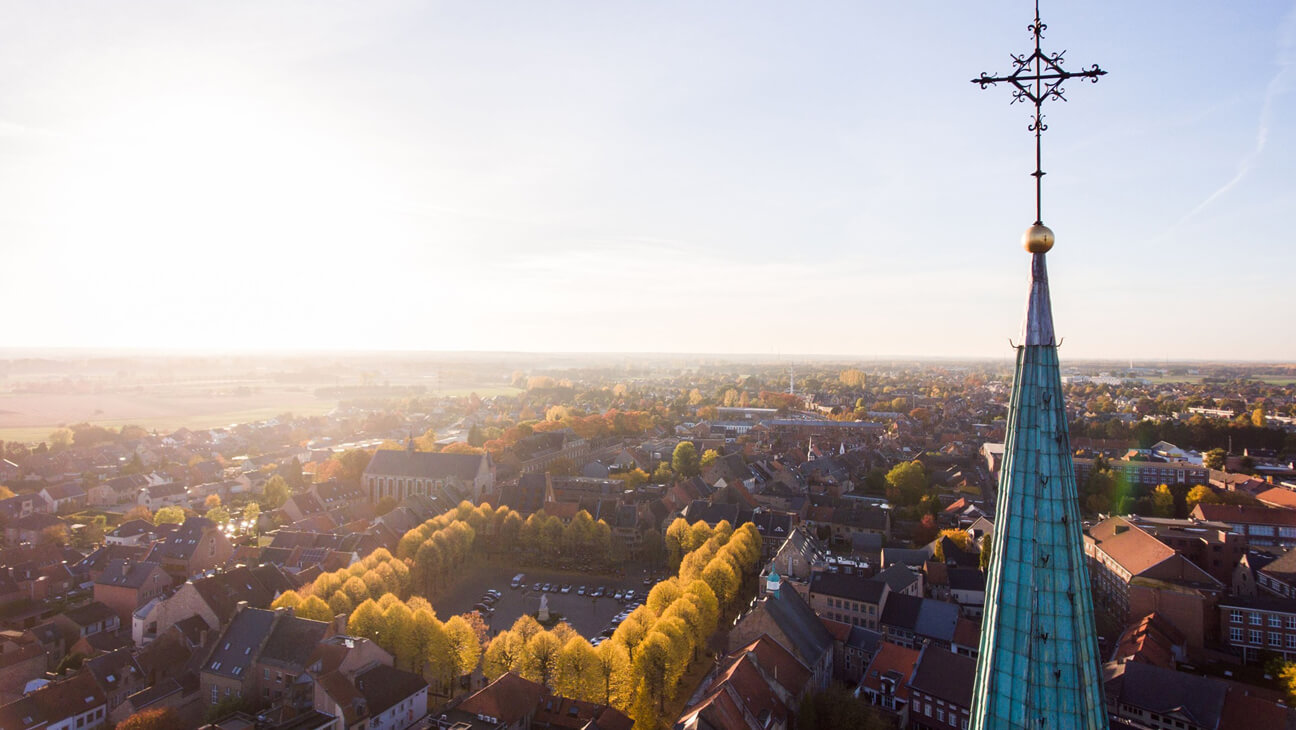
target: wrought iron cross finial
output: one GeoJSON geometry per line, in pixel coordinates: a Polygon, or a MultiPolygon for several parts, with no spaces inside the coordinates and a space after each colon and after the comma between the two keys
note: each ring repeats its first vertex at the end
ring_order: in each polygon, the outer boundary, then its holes
{"type": "Polygon", "coordinates": [[[1034,22],[1026,28],[1032,34],[1035,44],[1033,54],[1019,56],[1012,53],[1014,71],[1007,76],[992,76],[984,72],[972,81],[983,89],[1001,82],[1012,84],[1013,102],[1024,101],[1033,103],[1035,110],[1033,120],[1028,129],[1035,133],[1036,147],[1036,168],[1032,175],[1036,181],[1036,225],[1042,225],[1041,194],[1043,173],[1041,158],[1041,134],[1047,129],[1042,112],[1044,102],[1051,99],[1066,101],[1062,84],[1069,79],[1084,78],[1096,83],[1099,77],[1107,73],[1096,64],[1081,72],[1068,72],[1062,66],[1065,51],[1049,54],[1042,51],[1040,42],[1047,27],[1040,19],[1039,4],[1036,0],[1034,22]]]}

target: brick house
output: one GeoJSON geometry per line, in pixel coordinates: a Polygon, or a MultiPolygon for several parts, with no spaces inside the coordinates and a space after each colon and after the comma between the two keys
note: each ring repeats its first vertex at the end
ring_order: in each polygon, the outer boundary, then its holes
{"type": "Polygon", "coordinates": [[[191,576],[224,565],[233,553],[233,547],[229,540],[213,521],[200,517],[190,517],[164,540],[154,545],[146,560],[157,562],[177,581],[182,581],[191,576]]]}
{"type": "Polygon", "coordinates": [[[89,674],[105,697],[110,715],[134,693],[148,687],[150,683],[148,678],[139,666],[128,648],[121,648],[86,660],[83,672],[89,674]]]}
{"type": "Polygon", "coordinates": [[[700,699],[685,710],[675,727],[684,730],[706,730],[710,728],[747,728],[757,730],[792,727],[803,698],[812,690],[812,675],[810,669],[776,641],[767,636],[762,637],[730,654],[702,689],[700,699]]]}
{"type": "Polygon", "coordinates": [[[317,645],[327,634],[330,624],[296,617],[290,609],[266,610],[241,605],[227,627],[219,635],[202,663],[199,677],[204,704],[214,705],[231,696],[271,702],[278,701],[295,708],[310,708],[312,699],[309,683],[296,681],[305,671],[317,645]]]}
{"type": "Polygon", "coordinates": [[[907,681],[910,699],[909,728],[916,730],[964,730],[969,720],[975,674],[975,659],[953,653],[929,643],[921,649],[912,673],[907,681]]]}
{"type": "Polygon", "coordinates": [[[64,483],[46,486],[39,491],[38,496],[45,502],[45,511],[56,514],[74,512],[85,507],[87,503],[87,494],[79,485],[72,482],[64,483]]]}
{"type": "Polygon", "coordinates": [[[173,584],[171,578],[157,562],[135,562],[120,559],[111,561],[106,569],[94,582],[94,599],[106,605],[116,613],[123,625],[128,625],[135,611],[163,593],[173,584]]]}
{"type": "Polygon", "coordinates": [[[755,641],[763,635],[767,635],[793,654],[811,670],[816,690],[825,688],[833,675],[833,638],[814,611],[798,592],[782,585],[776,572],[769,576],[765,595],[758,598],[751,609],[739,618],[729,635],[729,649],[734,651],[755,641]]]}
{"type": "Polygon", "coordinates": [[[1214,622],[1211,618],[1215,602],[1225,589],[1224,584],[1148,532],[1125,518],[1112,517],[1091,527],[1084,537],[1086,554],[1091,574],[1096,609],[1109,611],[1123,626],[1133,616],[1140,616],[1155,611],[1192,641],[1195,648],[1200,648],[1203,637],[1210,638],[1214,631],[1214,622]]]}
{"type": "Polygon", "coordinates": [[[115,633],[121,628],[121,622],[116,612],[104,604],[96,601],[79,607],[67,610],[55,616],[52,622],[63,635],[67,646],[71,646],[81,639],[101,633],[115,633]]]}
{"type": "Polygon", "coordinates": [[[98,730],[107,726],[107,709],[105,697],[88,673],[80,672],[65,680],[46,685],[19,699],[0,707],[0,726],[6,730],[26,730],[38,728],[42,730],[98,730]]]}
{"type": "Polygon", "coordinates": [[[1296,599],[1265,596],[1250,597],[1229,597],[1222,599],[1219,604],[1220,635],[1223,644],[1235,653],[1240,654],[1245,662],[1256,659],[1262,651],[1280,655],[1286,661],[1296,660],[1296,599]]]}
{"type": "Polygon", "coordinates": [[[1199,520],[1227,523],[1234,532],[1241,534],[1248,546],[1270,546],[1291,547],[1296,546],[1296,510],[1271,508],[1260,506],[1213,504],[1197,504],[1190,516],[1199,520]]]}
{"type": "Polygon", "coordinates": [[[132,618],[132,639],[137,646],[146,644],[171,627],[186,620],[199,619],[210,629],[219,629],[232,619],[240,603],[259,608],[268,607],[279,594],[299,586],[282,569],[274,565],[261,565],[254,568],[241,566],[212,575],[187,581],[172,595],[140,609],[132,618]]]}
{"type": "Polygon", "coordinates": [[[810,576],[809,591],[809,603],[812,609],[821,616],[840,622],[877,631],[890,588],[884,581],[874,580],[857,573],[837,573],[825,571],[816,571],[810,576]]]}
{"type": "Polygon", "coordinates": [[[19,698],[28,682],[34,679],[42,678],[47,669],[47,657],[44,648],[30,632],[4,631],[0,633],[0,704],[10,702],[19,698]]]}

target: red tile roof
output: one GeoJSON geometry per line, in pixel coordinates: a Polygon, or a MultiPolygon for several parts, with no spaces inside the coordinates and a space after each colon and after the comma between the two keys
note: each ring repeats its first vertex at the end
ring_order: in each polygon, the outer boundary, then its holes
{"type": "Polygon", "coordinates": [[[1198,504],[1192,514],[1199,519],[1227,522],[1233,524],[1255,524],[1285,526],[1296,526],[1296,510],[1278,509],[1260,506],[1229,505],[1219,504],[1198,504]]]}
{"type": "Polygon", "coordinates": [[[1263,503],[1277,508],[1296,509],[1296,491],[1282,487],[1273,487],[1258,493],[1257,498],[1263,503]]]}
{"type": "Polygon", "coordinates": [[[1096,546],[1132,575],[1136,576],[1175,555],[1175,551],[1149,533],[1120,517],[1112,517],[1090,527],[1090,536],[1094,539],[1096,546]]]}
{"type": "Polygon", "coordinates": [[[881,677],[889,672],[894,672],[897,676],[895,696],[900,699],[907,700],[909,693],[907,682],[921,654],[918,650],[910,649],[885,641],[880,643],[878,651],[866,669],[860,685],[879,692],[882,690],[881,677]]]}
{"type": "Polygon", "coordinates": [[[459,705],[458,709],[477,715],[492,717],[503,723],[514,723],[525,717],[535,709],[543,692],[543,686],[525,679],[512,672],[506,672],[489,685],[470,696],[459,705]]]}

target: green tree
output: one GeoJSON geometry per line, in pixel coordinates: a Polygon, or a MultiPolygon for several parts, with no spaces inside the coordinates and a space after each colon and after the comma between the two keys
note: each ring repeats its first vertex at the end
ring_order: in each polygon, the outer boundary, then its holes
{"type": "Polygon", "coordinates": [[[664,461],[658,464],[651,477],[652,482],[656,484],[669,484],[673,483],[675,476],[672,471],[669,463],[664,461]]]}
{"type": "Polygon", "coordinates": [[[720,458],[718,452],[713,449],[706,449],[703,453],[700,460],[700,467],[703,471],[709,468],[720,458]]]}
{"type": "Polygon", "coordinates": [[[886,478],[888,485],[887,496],[892,502],[903,505],[909,505],[916,504],[921,498],[926,490],[928,483],[924,468],[920,462],[908,461],[896,465],[887,473],[886,478]]]}
{"type": "Polygon", "coordinates": [[[289,496],[289,487],[286,481],[282,476],[275,474],[265,483],[262,500],[263,507],[268,510],[278,509],[286,502],[289,496]]]}
{"type": "Polygon", "coordinates": [[[1210,487],[1203,485],[1197,485],[1190,489],[1187,494],[1185,501],[1188,510],[1191,511],[1195,508],[1197,504],[1217,504],[1221,502],[1220,498],[1210,487]]]}
{"type": "Polygon", "coordinates": [[[1162,484],[1154,490],[1151,498],[1153,511],[1155,516],[1168,518],[1174,516],[1174,497],[1168,485],[1162,484]]]}
{"type": "Polygon", "coordinates": [[[451,677],[457,678],[471,672],[477,667],[481,654],[481,647],[476,633],[467,621],[461,616],[454,616],[444,623],[444,630],[449,649],[448,656],[451,662],[449,668],[452,672],[451,677]]]}
{"type": "Polygon", "coordinates": [[[1220,470],[1224,469],[1227,456],[1227,452],[1221,448],[1216,448],[1208,451],[1203,454],[1203,465],[1210,469],[1216,470],[1220,470]]]}
{"type": "Polygon", "coordinates": [[[350,449],[335,457],[342,463],[341,479],[351,483],[358,484],[372,457],[370,452],[360,449],[350,449]]]}
{"type": "Polygon", "coordinates": [[[665,543],[669,565],[673,570],[678,568],[685,552],[688,552],[684,547],[688,539],[689,531],[689,524],[684,518],[678,517],[668,526],[665,536],[665,543]]]}
{"type": "Polygon", "coordinates": [[[594,648],[582,636],[572,636],[562,647],[555,660],[554,683],[555,692],[562,696],[589,702],[599,702],[602,695],[600,679],[597,668],[599,660],[594,648]]]}
{"type": "Polygon", "coordinates": [[[1296,704],[1296,662],[1284,663],[1277,676],[1279,683],[1286,696],[1288,704],[1296,704]]]}
{"type": "Polygon", "coordinates": [[[185,514],[183,509],[177,506],[166,506],[157,510],[154,516],[154,522],[156,525],[167,524],[182,524],[185,520],[185,514]]]}
{"type": "Polygon", "coordinates": [[[70,429],[64,428],[59,428],[51,432],[47,439],[51,450],[57,451],[66,449],[71,446],[73,439],[73,433],[70,429]]]}
{"type": "Polygon", "coordinates": [[[688,441],[682,441],[675,448],[671,461],[671,467],[675,473],[685,478],[700,475],[700,459],[694,444],[688,441]]]}
{"type": "Polygon", "coordinates": [[[558,656],[563,646],[557,637],[550,631],[541,631],[532,636],[525,644],[517,665],[519,672],[524,678],[543,684],[551,690],[555,689],[553,681],[558,656]]]}
{"type": "Polygon", "coordinates": [[[600,691],[599,700],[602,704],[614,706],[623,709],[628,708],[629,696],[633,686],[630,661],[625,646],[619,642],[605,641],[595,648],[596,662],[594,669],[600,691]]]}
{"type": "Polygon", "coordinates": [[[511,670],[517,665],[525,647],[525,642],[515,633],[505,630],[493,638],[484,652],[482,666],[483,675],[490,681],[511,670]]]}
{"type": "Polygon", "coordinates": [[[381,646],[390,644],[386,635],[387,627],[383,611],[376,602],[371,599],[367,599],[360,603],[350,615],[347,624],[347,635],[366,638],[381,646]]]}
{"type": "MultiPolygon", "coordinates": [[[[317,596],[312,595],[303,600],[299,607],[295,611],[296,615],[302,618],[321,621],[329,621],[337,615],[350,611],[335,612],[331,608],[331,604],[325,602],[317,596]]],[[[344,594],[338,594],[345,598],[344,594]]]]}

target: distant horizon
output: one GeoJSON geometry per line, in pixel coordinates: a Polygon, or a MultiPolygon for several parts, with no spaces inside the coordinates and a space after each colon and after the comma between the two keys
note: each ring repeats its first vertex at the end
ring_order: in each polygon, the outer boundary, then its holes
{"type": "MultiPolygon", "coordinates": [[[[293,348],[224,348],[220,349],[141,347],[7,347],[0,347],[0,361],[31,359],[53,359],[57,356],[106,358],[121,357],[248,357],[265,356],[290,358],[323,355],[362,359],[389,357],[412,359],[420,357],[440,357],[505,359],[509,357],[598,358],[643,357],[657,359],[687,358],[694,359],[720,359],[767,364],[804,362],[825,363],[876,363],[898,361],[936,363],[951,362],[996,363],[1015,358],[1015,350],[1006,348],[1004,357],[981,356],[892,354],[876,355],[859,355],[824,353],[777,353],[634,351],[482,350],[293,348]]],[[[1263,360],[1204,358],[1199,359],[1096,357],[1062,358],[1061,364],[1116,365],[1128,368],[1194,365],[1296,367],[1296,360],[1263,360]]]]}

